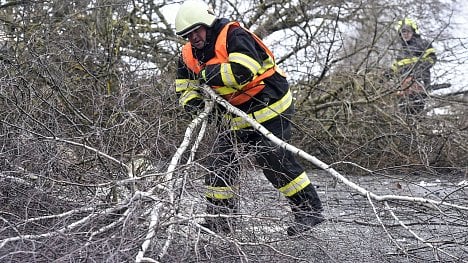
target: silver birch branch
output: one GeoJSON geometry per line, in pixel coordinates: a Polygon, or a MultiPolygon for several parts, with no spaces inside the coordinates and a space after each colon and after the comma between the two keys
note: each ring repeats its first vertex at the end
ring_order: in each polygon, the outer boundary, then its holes
{"type": "MultiPolygon", "coordinates": [[[[167,182],[163,189],[168,196],[168,201],[171,210],[169,214],[175,214],[174,205],[175,207],[174,188],[177,187],[179,180],[181,179],[173,181],[175,171],[183,155],[189,146],[191,141],[192,136],[196,129],[206,118],[213,108],[214,102],[209,101],[205,104],[205,108],[203,112],[193,120],[187,128],[185,132],[183,140],[173,156],[167,169],[164,182],[167,182]]],[[[136,262],[142,262],[153,261],[149,258],[145,257],[145,254],[149,247],[156,233],[155,231],[157,223],[159,222],[159,214],[162,204],[156,203],[151,210],[149,221],[150,222],[145,239],[141,246],[141,248],[135,259],[136,262]]],[[[161,258],[164,257],[171,242],[172,242],[174,231],[174,225],[170,225],[167,230],[168,236],[162,250],[157,257],[161,258]]],[[[157,187],[154,187],[147,192],[151,193],[155,191],[157,187]]],[[[198,145],[198,141],[202,139],[198,137],[195,145],[198,145]]],[[[192,148],[192,152],[197,150],[192,148]]]]}
{"type": "MultiPolygon", "coordinates": [[[[21,235],[0,240],[0,248],[4,247],[8,242],[12,242],[22,240],[34,240],[42,238],[46,238],[59,235],[64,235],[72,230],[89,222],[94,218],[98,217],[99,215],[115,213],[115,211],[118,211],[124,208],[127,208],[129,204],[124,204],[124,205],[112,207],[101,211],[97,211],[93,212],[86,216],[53,232],[49,232],[41,234],[33,235],[21,235]]],[[[78,209],[68,212],[69,213],[83,211],[78,209]]]]}
{"type": "Polygon", "coordinates": [[[387,201],[384,201],[385,207],[386,205],[387,210],[396,221],[406,230],[418,240],[425,245],[433,250],[435,250],[442,254],[443,254],[455,260],[455,262],[468,262],[467,260],[460,258],[449,253],[442,249],[442,248],[435,246],[428,241],[421,237],[406,225],[397,217],[390,206],[387,201]]]}
{"type": "Polygon", "coordinates": [[[303,158],[324,170],[343,183],[357,192],[364,197],[370,197],[375,200],[380,201],[392,200],[395,201],[404,201],[415,202],[427,205],[435,206],[442,205],[463,210],[468,210],[468,207],[455,204],[443,201],[439,201],[418,197],[391,195],[378,195],[369,191],[349,180],[344,176],[324,162],[302,150],[282,140],[274,135],[263,126],[244,112],[233,106],[217,94],[208,86],[204,85],[203,90],[215,101],[227,109],[227,111],[242,118],[250,124],[254,128],[277,145],[303,158]]]}

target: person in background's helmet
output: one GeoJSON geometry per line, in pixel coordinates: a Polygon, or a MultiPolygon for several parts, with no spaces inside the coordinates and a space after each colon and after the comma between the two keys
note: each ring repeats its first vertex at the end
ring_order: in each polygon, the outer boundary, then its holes
{"type": "MultiPolygon", "coordinates": [[[[277,67],[273,54],[259,38],[236,22],[231,22],[224,18],[217,18],[205,3],[191,0],[183,3],[176,16],[176,33],[188,39],[182,50],[178,65],[176,81],[176,92],[179,97],[179,104],[188,111],[195,111],[203,107],[204,103],[200,88],[200,84],[206,84],[233,105],[257,120],[273,134],[286,141],[291,138],[291,119],[294,111],[292,95],[284,73],[277,67]]],[[[307,174],[291,152],[275,145],[267,138],[252,128],[249,123],[236,116],[224,115],[220,121],[218,137],[215,142],[215,149],[211,154],[209,174],[205,177],[207,207],[207,212],[211,214],[229,214],[238,212],[237,184],[240,167],[234,146],[239,142],[248,144],[252,156],[263,170],[265,176],[291,203],[296,223],[287,229],[288,235],[297,235],[324,221],[321,202],[318,195],[307,174]]],[[[205,226],[215,231],[232,231],[233,221],[225,217],[208,217],[205,226]]]]}
{"type": "Polygon", "coordinates": [[[411,31],[413,34],[420,35],[419,29],[417,24],[414,20],[407,18],[404,19],[397,22],[397,31],[401,33],[409,31],[411,31]]]}
{"type": "Polygon", "coordinates": [[[402,85],[402,89],[399,93],[407,103],[401,103],[403,112],[410,114],[419,114],[424,108],[424,99],[427,90],[431,84],[431,74],[430,70],[436,61],[436,57],[435,50],[430,43],[422,39],[417,23],[413,19],[406,18],[397,22],[396,28],[401,39],[399,52],[396,59],[392,65],[392,69],[393,73],[400,77],[402,85]]]}

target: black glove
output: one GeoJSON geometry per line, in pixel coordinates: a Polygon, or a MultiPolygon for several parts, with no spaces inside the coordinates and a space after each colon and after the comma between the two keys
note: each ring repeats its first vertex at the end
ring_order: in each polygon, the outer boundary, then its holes
{"type": "Polygon", "coordinates": [[[204,107],[204,100],[199,98],[197,98],[189,101],[188,102],[184,107],[184,110],[188,113],[196,115],[198,112],[203,111],[204,107]]]}
{"type": "MultiPolygon", "coordinates": [[[[190,114],[193,118],[198,115],[204,110],[205,104],[204,100],[200,99],[193,99],[186,104],[184,108],[186,112],[190,114]]],[[[220,118],[222,117],[221,112],[218,108],[219,108],[216,103],[214,110],[208,114],[207,119],[209,123],[214,124],[212,123],[217,124],[220,118]]]]}

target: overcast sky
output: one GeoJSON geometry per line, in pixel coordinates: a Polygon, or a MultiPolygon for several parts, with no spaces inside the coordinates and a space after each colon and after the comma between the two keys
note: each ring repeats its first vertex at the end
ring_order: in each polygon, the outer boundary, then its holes
{"type": "Polygon", "coordinates": [[[459,25],[459,30],[460,37],[468,37],[468,2],[466,1],[461,2],[462,8],[459,13],[455,15],[455,23],[459,25]]]}

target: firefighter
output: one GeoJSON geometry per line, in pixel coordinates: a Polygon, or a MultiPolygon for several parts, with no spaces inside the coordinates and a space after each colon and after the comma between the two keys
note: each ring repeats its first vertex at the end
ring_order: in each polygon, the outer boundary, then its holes
{"type": "MultiPolygon", "coordinates": [[[[189,40],[182,48],[179,60],[176,81],[176,92],[179,96],[179,104],[188,111],[199,110],[204,104],[199,84],[207,84],[232,105],[247,113],[268,129],[274,135],[284,140],[291,139],[291,118],[294,112],[292,95],[284,73],[277,66],[273,55],[266,45],[254,34],[236,22],[217,17],[205,2],[189,0],[183,3],[177,13],[175,22],[176,34],[189,40]]],[[[229,125],[225,132],[221,131],[215,143],[216,147],[211,161],[210,172],[205,178],[207,207],[207,214],[232,214],[238,212],[238,200],[236,190],[239,168],[234,151],[234,145],[238,142],[247,143],[266,177],[286,198],[290,203],[296,221],[286,230],[289,236],[300,234],[325,220],[322,214],[322,204],[316,191],[304,169],[297,161],[294,155],[282,148],[275,145],[267,138],[252,128],[250,124],[235,116],[224,115],[229,125]]],[[[235,222],[227,217],[214,217],[206,218],[206,227],[219,232],[230,232],[235,222]]]]}
{"type": "Polygon", "coordinates": [[[397,23],[396,28],[401,40],[400,45],[401,45],[399,53],[391,68],[393,73],[401,78],[401,89],[398,93],[402,101],[400,104],[402,111],[407,114],[419,114],[424,108],[425,104],[426,90],[431,84],[431,74],[430,70],[436,61],[436,54],[432,44],[421,38],[420,32],[418,26],[414,20],[406,18],[397,23]]]}

